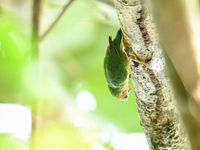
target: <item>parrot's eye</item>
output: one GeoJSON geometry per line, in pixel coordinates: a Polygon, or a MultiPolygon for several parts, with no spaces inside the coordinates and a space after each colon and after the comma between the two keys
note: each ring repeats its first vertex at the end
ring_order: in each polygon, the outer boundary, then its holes
{"type": "Polygon", "coordinates": [[[125,99],[129,98],[128,97],[127,94],[124,98],[125,99]]]}

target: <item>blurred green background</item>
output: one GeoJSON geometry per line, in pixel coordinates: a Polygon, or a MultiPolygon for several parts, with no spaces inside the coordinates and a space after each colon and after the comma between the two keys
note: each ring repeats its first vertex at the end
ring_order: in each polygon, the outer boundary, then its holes
{"type": "MultiPolygon", "coordinates": [[[[31,60],[31,51],[35,51],[31,47],[30,38],[31,24],[30,22],[31,2],[27,0],[18,0],[17,4],[11,1],[4,1],[5,6],[0,5],[0,63],[0,99],[1,103],[16,103],[25,106],[30,106],[32,113],[32,135],[27,139],[19,139],[9,133],[4,133],[0,134],[0,149],[7,150],[21,150],[25,149],[40,150],[56,150],[99,149],[103,147],[105,149],[113,149],[110,144],[113,136],[122,133],[127,134],[135,132],[143,132],[140,126],[133,89],[127,102],[121,102],[112,97],[108,89],[103,70],[103,63],[108,41],[109,34],[114,37],[119,27],[119,23],[114,8],[98,1],[88,0],[76,0],[70,7],[65,14],[44,40],[40,41],[40,56],[38,61],[31,60]]],[[[45,0],[43,4],[41,19],[40,31],[41,35],[51,23],[60,11],[65,2],[58,0],[54,1],[50,0],[45,0]]],[[[130,80],[131,89],[132,84],[130,80]]]]}

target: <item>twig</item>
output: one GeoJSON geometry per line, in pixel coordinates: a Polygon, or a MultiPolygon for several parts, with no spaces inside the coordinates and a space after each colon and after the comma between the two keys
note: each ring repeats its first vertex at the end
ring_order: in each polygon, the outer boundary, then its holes
{"type": "Polygon", "coordinates": [[[39,31],[40,17],[41,1],[42,0],[33,0],[32,13],[32,45],[34,50],[35,48],[36,52],[33,53],[36,54],[36,58],[38,56],[39,50],[38,40],[39,38],[39,31]]]}
{"type": "MultiPolygon", "coordinates": [[[[31,39],[32,49],[31,47],[32,53],[32,58],[38,60],[39,58],[39,41],[38,43],[39,35],[40,18],[41,2],[43,0],[33,0],[32,9],[32,35],[31,39]]],[[[36,120],[34,115],[32,115],[32,133],[36,133],[37,130],[39,126],[40,121],[36,120]]],[[[35,139],[33,138],[33,134],[30,140],[30,149],[33,150],[37,149],[37,135],[35,139]]],[[[36,107],[36,116],[39,116],[40,112],[42,106],[41,103],[38,103],[36,107]]],[[[40,73],[38,72],[38,77],[40,73]]],[[[39,69],[39,66],[38,68],[37,72],[39,69]]]]}
{"type": "Polygon", "coordinates": [[[40,41],[42,41],[54,27],[62,16],[63,16],[66,11],[72,3],[74,0],[70,0],[69,3],[68,1],[66,5],[65,5],[60,13],[52,23],[42,35],[41,34],[40,41]]]}

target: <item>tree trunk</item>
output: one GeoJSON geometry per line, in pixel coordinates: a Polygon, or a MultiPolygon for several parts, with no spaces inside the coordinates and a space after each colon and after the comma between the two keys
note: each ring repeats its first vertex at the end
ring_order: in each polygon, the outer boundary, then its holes
{"type": "Polygon", "coordinates": [[[131,77],[133,82],[135,95],[136,95],[137,105],[139,113],[141,120],[141,125],[143,128],[147,138],[151,150],[172,149],[189,149],[187,141],[184,130],[175,106],[173,92],[172,94],[171,83],[167,74],[166,63],[162,49],[159,43],[159,39],[155,29],[155,27],[148,9],[138,0],[114,0],[115,6],[117,11],[124,39],[124,45],[127,53],[131,59],[131,77]]]}

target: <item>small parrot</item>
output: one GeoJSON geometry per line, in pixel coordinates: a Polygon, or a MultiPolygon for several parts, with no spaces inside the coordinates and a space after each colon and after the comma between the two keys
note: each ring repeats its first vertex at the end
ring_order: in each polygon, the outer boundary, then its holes
{"type": "Polygon", "coordinates": [[[130,73],[130,58],[128,57],[123,49],[122,36],[122,32],[120,28],[114,40],[111,39],[113,38],[109,36],[109,45],[107,48],[106,55],[104,61],[104,71],[107,81],[109,89],[112,95],[116,98],[122,101],[126,101],[128,98],[130,90],[130,88],[128,84],[128,81],[130,73]]]}

